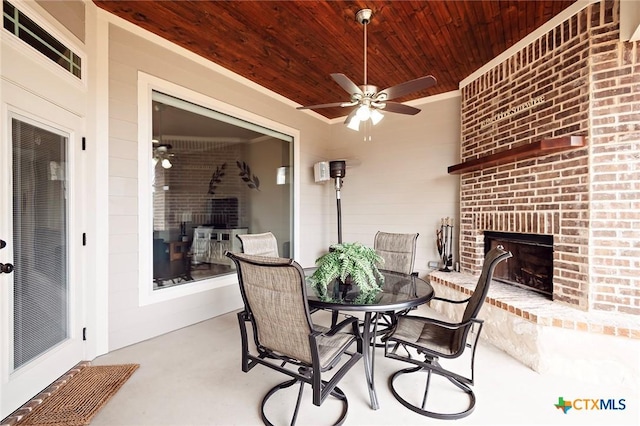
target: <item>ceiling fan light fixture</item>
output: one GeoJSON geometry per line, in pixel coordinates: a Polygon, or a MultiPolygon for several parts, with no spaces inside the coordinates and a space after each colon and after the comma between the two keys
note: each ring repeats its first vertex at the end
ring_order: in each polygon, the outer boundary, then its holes
{"type": "Polygon", "coordinates": [[[371,120],[373,125],[377,125],[384,117],[384,116],[381,112],[376,109],[372,109],[370,114],[370,118],[371,120]]]}
{"type": "Polygon", "coordinates": [[[364,104],[357,108],[356,116],[360,121],[364,121],[368,120],[371,116],[371,109],[368,105],[364,104]]]}
{"type": "Polygon", "coordinates": [[[348,128],[355,131],[359,131],[360,121],[360,119],[356,116],[355,115],[348,121],[347,126],[348,128]]]}

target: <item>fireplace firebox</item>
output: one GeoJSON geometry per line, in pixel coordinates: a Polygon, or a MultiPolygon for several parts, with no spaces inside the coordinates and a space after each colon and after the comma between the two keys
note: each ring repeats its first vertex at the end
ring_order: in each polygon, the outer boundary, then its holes
{"type": "Polygon", "coordinates": [[[547,235],[496,232],[484,231],[485,243],[485,254],[498,245],[502,245],[505,250],[511,251],[513,257],[506,262],[499,263],[494,272],[494,279],[509,284],[531,290],[552,299],[553,295],[553,235],[547,235]]]}

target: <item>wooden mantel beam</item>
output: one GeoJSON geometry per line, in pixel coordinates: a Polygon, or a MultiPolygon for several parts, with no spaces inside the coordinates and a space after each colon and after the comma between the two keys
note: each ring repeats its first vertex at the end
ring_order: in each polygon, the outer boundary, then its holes
{"type": "Polygon", "coordinates": [[[528,144],[515,147],[492,154],[469,160],[448,167],[448,174],[460,174],[479,170],[500,165],[506,163],[549,154],[561,151],[582,147],[585,145],[585,136],[564,136],[556,138],[545,139],[528,144]]]}

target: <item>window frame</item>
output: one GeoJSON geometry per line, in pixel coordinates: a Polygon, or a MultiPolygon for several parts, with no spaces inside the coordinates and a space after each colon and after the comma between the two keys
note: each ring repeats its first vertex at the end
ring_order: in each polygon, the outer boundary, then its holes
{"type": "Polygon", "coordinates": [[[291,255],[294,259],[299,251],[299,198],[300,190],[299,168],[300,131],[264,117],[179,85],[142,72],[138,71],[138,237],[138,258],[139,306],[162,302],[224,287],[237,285],[237,274],[229,274],[192,282],[153,291],[153,195],[151,191],[152,171],[150,158],[152,133],[152,94],[154,90],[255,124],[291,136],[293,140],[293,178],[291,208],[291,236],[292,240],[291,255]]]}

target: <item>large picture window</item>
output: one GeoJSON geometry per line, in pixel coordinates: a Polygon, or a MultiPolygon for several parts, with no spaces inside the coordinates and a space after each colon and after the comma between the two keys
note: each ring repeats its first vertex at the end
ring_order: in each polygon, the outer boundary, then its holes
{"type": "Polygon", "coordinates": [[[153,211],[153,273],[154,291],[236,272],[232,263],[225,255],[226,250],[237,252],[242,251],[238,234],[271,232],[277,237],[280,257],[292,257],[292,192],[293,137],[159,92],[152,91],[152,137],[149,154],[153,211]]]}

